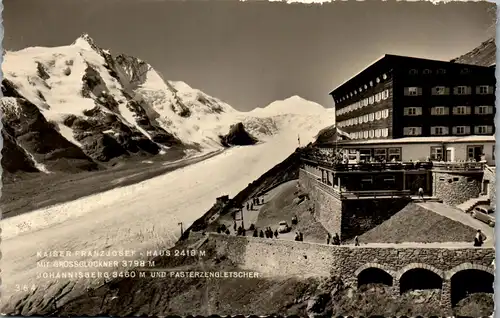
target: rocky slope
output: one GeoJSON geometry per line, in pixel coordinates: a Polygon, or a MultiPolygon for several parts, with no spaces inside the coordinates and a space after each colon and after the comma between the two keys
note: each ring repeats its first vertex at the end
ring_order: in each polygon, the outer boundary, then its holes
{"type": "Polygon", "coordinates": [[[3,65],[4,76],[0,104],[5,142],[2,163],[7,173],[26,172],[73,172],[104,169],[117,161],[160,155],[170,152],[179,152],[186,155],[217,150],[224,146],[219,136],[226,134],[232,125],[239,123],[253,136],[260,140],[286,131],[290,125],[314,125],[328,111],[321,106],[295,96],[291,98],[265,108],[265,114],[239,112],[226,103],[191,87],[183,82],[167,81],[145,61],[123,54],[114,57],[109,51],[98,47],[88,35],[84,34],[71,45],[59,47],[31,47],[15,52],[6,52],[3,65]],[[302,109],[300,115],[292,109],[302,109]]]}
{"type": "Polygon", "coordinates": [[[224,146],[229,147],[234,145],[238,145],[242,146],[255,144],[258,140],[254,137],[249,134],[245,129],[243,123],[240,122],[231,126],[228,134],[221,136],[221,142],[224,146]]]}
{"type": "Polygon", "coordinates": [[[484,66],[491,66],[496,64],[496,46],[494,38],[490,38],[471,51],[450,61],[457,63],[469,64],[473,65],[484,66]]]}

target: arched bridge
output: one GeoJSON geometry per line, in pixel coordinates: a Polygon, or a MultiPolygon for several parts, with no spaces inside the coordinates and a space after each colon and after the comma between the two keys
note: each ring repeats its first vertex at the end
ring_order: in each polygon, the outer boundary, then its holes
{"type": "Polygon", "coordinates": [[[468,294],[478,292],[493,293],[493,287],[495,250],[491,247],[473,247],[470,243],[432,244],[405,243],[399,244],[369,244],[356,247],[347,245],[338,246],[322,244],[274,239],[234,236],[210,233],[207,242],[213,245],[218,254],[224,255],[242,268],[257,271],[269,276],[282,276],[321,277],[340,276],[345,283],[355,288],[374,283],[387,285],[393,294],[400,295],[413,290],[432,289],[441,291],[439,299],[440,305],[448,310],[468,294]]]}

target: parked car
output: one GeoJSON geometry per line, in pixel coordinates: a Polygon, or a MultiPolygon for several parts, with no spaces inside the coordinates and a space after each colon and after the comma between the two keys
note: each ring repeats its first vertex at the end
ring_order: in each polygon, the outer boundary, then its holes
{"type": "Polygon", "coordinates": [[[495,209],[489,206],[483,205],[479,205],[472,210],[472,216],[477,219],[483,222],[488,224],[489,226],[494,227],[495,225],[495,209]]]}
{"type": "Polygon", "coordinates": [[[279,223],[278,232],[281,233],[286,233],[291,231],[291,228],[286,221],[282,221],[279,223]]]}

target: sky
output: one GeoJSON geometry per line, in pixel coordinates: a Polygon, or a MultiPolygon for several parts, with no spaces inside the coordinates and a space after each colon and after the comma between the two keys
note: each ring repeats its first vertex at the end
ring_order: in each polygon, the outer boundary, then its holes
{"type": "Polygon", "coordinates": [[[384,54],[396,54],[443,60],[448,60],[466,53],[494,35],[495,12],[493,4],[485,2],[458,2],[435,5],[429,2],[359,1],[338,2],[320,5],[290,4],[277,2],[222,0],[198,1],[153,0],[3,0],[4,49],[17,50],[30,46],[57,46],[71,44],[81,33],[88,33],[100,47],[111,50],[113,54],[127,53],[147,61],[168,80],[180,80],[228,103],[236,109],[245,111],[296,95],[319,103],[326,107],[334,106],[328,93],[353,75],[384,54]]]}

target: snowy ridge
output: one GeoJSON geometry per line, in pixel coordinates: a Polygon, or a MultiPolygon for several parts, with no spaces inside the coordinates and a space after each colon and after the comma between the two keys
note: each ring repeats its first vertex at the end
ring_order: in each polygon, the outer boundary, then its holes
{"type": "MultiPolygon", "coordinates": [[[[214,151],[223,148],[219,136],[227,134],[231,126],[241,121],[248,132],[263,142],[281,134],[307,134],[311,130],[317,131],[333,123],[334,115],[319,104],[294,96],[248,112],[239,112],[226,103],[190,86],[182,81],[168,81],[147,62],[127,55],[112,56],[109,51],[99,48],[88,35],[84,34],[71,45],[58,47],[32,47],[14,52],[8,52],[4,55],[2,90],[4,97],[2,105],[12,108],[13,98],[25,103],[19,116],[41,121],[72,144],[66,147],[77,147],[83,151],[82,160],[102,162],[140,152],[146,152],[154,155],[168,152],[172,147],[185,149],[185,153],[214,151]]],[[[33,153],[40,145],[19,144],[41,168],[44,164],[41,153],[33,153]]],[[[18,125],[13,116],[2,121],[8,127],[18,125]]],[[[26,138],[17,135],[13,138],[22,144],[26,138]]],[[[11,131],[28,133],[24,128],[11,131]]],[[[60,140],[51,151],[58,151],[60,140]]]]}

